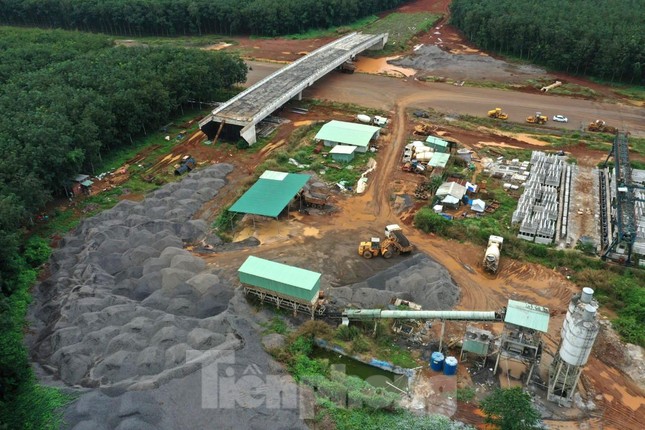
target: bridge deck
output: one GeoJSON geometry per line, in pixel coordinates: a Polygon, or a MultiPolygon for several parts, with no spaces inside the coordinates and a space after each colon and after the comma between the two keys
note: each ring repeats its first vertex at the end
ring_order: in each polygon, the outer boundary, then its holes
{"type": "MultiPolygon", "coordinates": [[[[317,80],[359,53],[376,45],[383,46],[387,39],[387,34],[374,35],[358,33],[351,33],[314,51],[265,78],[220,106],[200,122],[200,128],[214,122],[238,125],[247,128],[256,124],[317,80]]],[[[253,132],[253,141],[255,137],[253,132]]]]}

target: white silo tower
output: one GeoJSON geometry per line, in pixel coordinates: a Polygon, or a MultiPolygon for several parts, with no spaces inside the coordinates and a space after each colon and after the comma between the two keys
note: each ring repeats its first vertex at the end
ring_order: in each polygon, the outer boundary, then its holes
{"type": "Polygon", "coordinates": [[[572,400],[575,393],[581,372],[588,359],[599,330],[596,311],[599,305],[593,298],[594,290],[585,286],[581,294],[574,295],[569,305],[561,332],[561,341],[559,349],[549,370],[548,395],[547,399],[563,406],[571,406],[572,400]]]}

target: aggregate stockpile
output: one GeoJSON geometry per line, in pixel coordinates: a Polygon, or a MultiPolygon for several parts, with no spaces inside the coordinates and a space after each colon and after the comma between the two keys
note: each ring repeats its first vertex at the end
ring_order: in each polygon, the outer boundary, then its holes
{"type": "Polygon", "coordinates": [[[498,271],[499,265],[500,254],[503,242],[503,237],[492,235],[488,239],[488,244],[483,261],[483,266],[485,270],[495,273],[498,271]]]}
{"type": "MultiPolygon", "coordinates": [[[[150,194],[141,202],[124,200],[114,207],[84,221],[61,240],[50,261],[50,277],[34,288],[29,317],[31,329],[26,338],[37,367],[79,395],[64,411],[65,427],[73,430],[94,429],[136,429],[140,430],[194,428],[306,428],[297,409],[270,409],[266,402],[258,408],[240,408],[214,403],[218,392],[208,392],[201,369],[222,359],[238,379],[251,363],[263,376],[271,373],[269,357],[264,351],[241,291],[234,292],[225,272],[206,263],[183,248],[185,243],[194,243],[207,237],[212,243],[207,222],[192,217],[203,205],[217,194],[233,166],[220,164],[189,173],[182,181],[169,184],[150,194]],[[234,351],[234,357],[217,355],[216,351],[234,351]]],[[[237,398],[255,396],[240,385],[237,398]]],[[[285,381],[286,389],[298,390],[293,383],[285,381]]]]}

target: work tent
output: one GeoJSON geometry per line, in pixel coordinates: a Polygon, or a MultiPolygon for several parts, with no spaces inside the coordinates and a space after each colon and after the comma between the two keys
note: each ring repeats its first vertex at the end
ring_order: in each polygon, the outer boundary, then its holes
{"type": "Polygon", "coordinates": [[[256,183],[233,204],[228,210],[232,212],[245,213],[271,217],[277,217],[290,202],[301,190],[310,178],[310,175],[280,172],[267,170],[260,177],[256,183]]]}
{"type": "Polygon", "coordinates": [[[471,206],[471,210],[481,213],[485,211],[486,205],[484,201],[480,199],[475,199],[474,201],[473,199],[471,206]]]}

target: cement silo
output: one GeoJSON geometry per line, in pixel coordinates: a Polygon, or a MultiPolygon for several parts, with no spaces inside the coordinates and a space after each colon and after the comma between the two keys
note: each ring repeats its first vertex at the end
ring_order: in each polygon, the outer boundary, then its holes
{"type": "Polygon", "coordinates": [[[598,304],[593,298],[593,289],[586,287],[581,293],[574,296],[570,302],[561,332],[561,341],[558,352],[549,370],[548,399],[563,406],[570,406],[577,386],[582,369],[587,362],[597,335],[599,331],[599,324],[597,320],[597,312],[598,304]]]}

